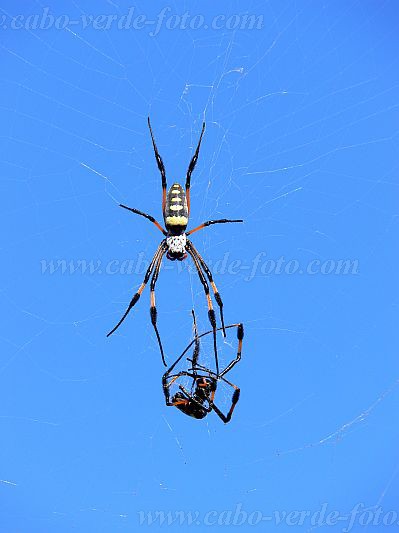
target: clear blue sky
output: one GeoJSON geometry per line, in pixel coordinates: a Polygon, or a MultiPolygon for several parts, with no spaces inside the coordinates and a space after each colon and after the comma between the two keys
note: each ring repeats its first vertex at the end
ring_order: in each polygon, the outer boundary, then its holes
{"type": "MultiPolygon", "coordinates": [[[[191,511],[199,513],[194,531],[223,530],[224,510],[265,518],[255,526],[246,518],[239,531],[309,531],[324,503],[343,518],[358,504],[381,509],[386,524],[398,509],[399,471],[398,438],[399,379],[398,346],[398,192],[399,70],[396,1],[245,2],[246,13],[256,15],[253,28],[246,26],[242,2],[212,3],[193,2],[137,4],[133,13],[129,1],[26,2],[3,0],[0,12],[1,74],[1,208],[0,463],[0,530],[5,533],[157,531],[160,523],[140,525],[140,513],[191,511]],[[116,335],[106,338],[143,278],[143,266],[151,257],[162,235],[148,222],[117,207],[120,202],[162,218],[160,181],[145,121],[149,113],[170,184],[183,179],[204,119],[207,126],[198,165],[192,180],[192,226],[212,218],[245,218],[245,225],[211,226],[192,238],[211,266],[225,303],[226,323],[244,322],[246,329],[242,361],[230,375],[243,393],[231,423],[225,426],[214,414],[199,422],[165,406],[160,383],[163,369],[149,317],[149,288],[116,335]],[[276,522],[282,512],[309,511],[303,523],[276,522]]],[[[205,299],[198,279],[186,264],[166,263],[157,286],[158,323],[170,363],[192,338],[190,309],[196,308],[200,332],[208,329],[205,299]]],[[[223,362],[234,353],[235,340],[218,338],[223,362]]],[[[341,531],[350,524],[343,519],[335,525],[313,524],[320,531],[341,531]]],[[[353,522],[350,531],[365,531],[366,514],[353,522]]],[[[203,361],[211,361],[210,345],[204,344],[203,361]]],[[[226,405],[227,390],[219,390],[218,401],[226,405]]],[[[377,530],[397,528],[380,523],[377,530]]],[[[188,530],[174,523],[173,530],[188,530]]]]}

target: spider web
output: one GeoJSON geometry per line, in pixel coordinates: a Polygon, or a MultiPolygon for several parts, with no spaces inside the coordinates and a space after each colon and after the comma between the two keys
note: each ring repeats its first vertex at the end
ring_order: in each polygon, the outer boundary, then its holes
{"type": "MultiPolygon", "coordinates": [[[[3,56],[1,153],[3,200],[1,378],[2,469],[0,483],[4,505],[0,521],[6,531],[115,531],[135,528],[139,511],[222,511],[240,504],[247,512],[258,511],[269,517],[283,510],[318,510],[324,501],[344,517],[359,501],[369,508],[397,511],[398,468],[396,415],[399,400],[397,352],[397,243],[398,61],[394,46],[396,4],[248,2],[245,12],[263,15],[262,29],[167,29],[165,23],[156,37],[150,37],[151,26],[140,30],[96,30],[72,24],[63,29],[3,31],[0,35],[3,56]],[[150,114],[155,136],[166,167],[168,184],[183,181],[204,120],[206,129],[191,189],[191,228],[210,218],[244,218],[245,224],[215,225],[193,235],[193,242],[211,268],[224,302],[226,324],[245,323],[243,359],[227,377],[240,386],[242,395],[230,425],[224,426],[213,413],[199,423],[165,406],[160,383],[163,370],[149,316],[149,286],[118,332],[107,340],[104,335],[117,322],[142,279],[161,236],[148,222],[117,208],[121,202],[161,218],[161,188],[145,119],[150,114]],[[305,273],[307,266],[316,259],[321,265],[345,259],[356,261],[357,272],[305,273]],[[271,264],[281,258],[299,263],[301,272],[278,271],[271,264]],[[53,274],[47,265],[60,263],[53,274]]],[[[191,308],[196,311],[199,333],[209,329],[204,291],[189,261],[180,264],[164,261],[157,288],[158,324],[170,364],[193,338],[191,308]]],[[[131,6],[125,2],[97,2],[74,1],[50,7],[55,16],[68,15],[71,21],[92,14],[113,14],[120,19],[131,6]]],[[[233,1],[228,7],[170,3],[170,14],[201,13],[208,24],[218,15],[242,14],[243,6],[233,1]]],[[[0,11],[4,18],[43,12],[47,5],[35,0],[28,7],[5,1],[0,11]]],[[[225,340],[218,335],[221,366],[235,357],[236,339],[232,331],[225,340]]],[[[164,6],[156,1],[150,6],[135,4],[136,13],[155,21],[164,6]]],[[[213,359],[211,338],[205,338],[199,362],[211,366],[213,359]]],[[[232,391],[220,386],[216,399],[227,408],[232,391]]],[[[323,528],[308,521],[299,529],[323,528]]],[[[366,529],[357,522],[351,531],[366,529]]]]}

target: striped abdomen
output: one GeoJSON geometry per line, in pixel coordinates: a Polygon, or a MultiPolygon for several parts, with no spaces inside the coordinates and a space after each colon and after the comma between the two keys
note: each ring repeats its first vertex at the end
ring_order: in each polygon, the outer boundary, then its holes
{"type": "Polygon", "coordinates": [[[188,223],[188,212],[186,195],[184,190],[179,183],[174,183],[171,187],[167,195],[164,213],[164,219],[166,228],[171,235],[178,235],[184,233],[188,223]]]}

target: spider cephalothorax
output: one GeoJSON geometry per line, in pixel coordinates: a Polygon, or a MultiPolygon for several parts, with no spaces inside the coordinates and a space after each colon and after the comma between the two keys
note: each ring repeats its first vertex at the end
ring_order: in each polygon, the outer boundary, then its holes
{"type": "Polygon", "coordinates": [[[224,377],[241,359],[241,355],[244,332],[243,324],[236,324],[225,327],[227,328],[237,328],[237,334],[238,344],[236,357],[220,373],[216,373],[198,363],[200,351],[200,338],[211,333],[211,331],[198,335],[194,313],[193,311],[194,329],[194,339],[167,371],[164,375],[162,381],[165,400],[167,406],[173,406],[185,414],[197,419],[203,419],[213,410],[225,423],[229,422],[240,396],[240,389],[224,377]],[[217,386],[219,380],[224,382],[233,389],[230,409],[226,415],[216,406],[214,402],[217,386]],[[173,373],[174,369],[194,344],[194,349],[192,358],[187,358],[190,367],[177,373],[173,373]],[[191,379],[191,386],[189,390],[182,384],[178,382],[182,379],[191,379]],[[178,386],[177,392],[170,398],[171,395],[170,390],[173,385],[178,386]]]}
{"type": "Polygon", "coordinates": [[[148,122],[155,156],[162,181],[162,209],[166,230],[150,215],[136,209],[120,204],[123,208],[147,218],[162,232],[165,237],[159,245],[146,272],[143,282],[131,300],[126,311],[115,327],[109,332],[107,336],[111,335],[122,323],[132,308],[137,302],[151,276],[151,319],[158,341],[164,366],[167,366],[164,357],[163,348],[157,326],[157,312],[155,304],[155,288],[164,254],[169,259],[183,261],[189,253],[193,261],[204,289],[207,300],[209,320],[212,326],[216,367],[218,373],[218,367],[216,337],[216,320],[207,280],[210,284],[217,304],[220,310],[222,330],[225,336],[225,330],[223,314],[223,304],[211,273],[204,260],[191,242],[186,237],[203,228],[213,224],[232,222],[242,222],[242,220],[235,220],[223,219],[207,221],[192,230],[186,232],[190,211],[190,193],[191,175],[196,165],[205,128],[204,122],[199,141],[188,168],[186,176],[185,191],[179,183],[174,183],[167,193],[166,171],[156,145],[149,118],[148,122]]]}
{"type": "Polygon", "coordinates": [[[166,238],[166,242],[168,249],[166,256],[169,259],[173,261],[176,260],[183,260],[187,258],[186,247],[187,243],[187,239],[185,234],[181,234],[183,235],[170,236],[166,238]]]}

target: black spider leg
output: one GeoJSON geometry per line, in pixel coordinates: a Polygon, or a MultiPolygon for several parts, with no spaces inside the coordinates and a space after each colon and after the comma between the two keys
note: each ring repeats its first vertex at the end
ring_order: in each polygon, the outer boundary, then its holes
{"type": "Polygon", "coordinates": [[[190,246],[187,246],[187,251],[190,255],[193,261],[204,290],[207,301],[208,307],[208,316],[212,329],[213,335],[216,373],[219,374],[219,367],[217,349],[216,330],[217,332],[215,313],[209,291],[209,287],[204,275],[201,269],[201,267],[197,258],[190,246]]]}
{"type": "Polygon", "coordinates": [[[237,327],[237,332],[238,346],[237,351],[236,358],[231,361],[224,370],[219,374],[222,379],[224,375],[231,371],[231,370],[241,359],[242,347],[244,335],[244,327],[242,323],[240,323],[237,327]]]}
{"type": "MultiPolygon", "coordinates": [[[[164,374],[162,378],[163,389],[167,405],[174,405],[169,403],[168,403],[170,395],[169,392],[169,388],[173,383],[182,373],[172,374],[171,373],[176,366],[181,360],[194,343],[193,360],[197,361],[199,356],[200,348],[200,342],[198,334],[195,315],[194,310],[192,310],[194,333],[195,336],[193,340],[186,348],[183,352],[164,374]],[[175,378],[168,382],[168,378],[175,378]]],[[[197,376],[197,372],[193,369],[194,378],[192,386],[193,387],[197,376]]]]}
{"type": "Polygon", "coordinates": [[[205,122],[203,122],[202,129],[196,150],[190,162],[187,172],[186,177],[186,181],[185,185],[187,205],[188,210],[188,214],[190,214],[190,198],[191,176],[194,170],[198,159],[202,138],[205,130],[205,122]]]}
{"type": "MultiPolygon", "coordinates": [[[[226,327],[226,329],[234,327],[238,328],[237,329],[237,339],[238,343],[236,357],[217,375],[211,370],[195,361],[195,366],[199,369],[207,372],[216,378],[222,379],[224,381],[232,385],[229,381],[224,378],[224,375],[231,371],[232,368],[241,360],[243,339],[244,337],[244,328],[242,323],[238,324],[232,325],[226,327]]],[[[194,358],[192,359],[188,358],[189,361],[193,363],[192,365],[194,368],[194,358]]],[[[206,335],[212,332],[208,332],[202,335],[206,335]]]]}
{"type": "Polygon", "coordinates": [[[221,323],[222,326],[223,336],[226,337],[223,309],[223,302],[217,288],[215,283],[214,283],[212,274],[209,268],[200,254],[195,247],[192,242],[188,240],[186,245],[193,253],[196,256],[202,267],[202,268],[206,275],[212,288],[215,299],[219,307],[221,323]]]}
{"type": "MultiPolygon", "coordinates": [[[[194,310],[192,310],[193,321],[194,337],[194,347],[192,359],[193,363],[193,372],[196,377],[197,375],[196,366],[200,352],[200,341],[198,337],[198,333],[195,314],[194,310]]],[[[191,387],[191,393],[193,390],[194,384],[194,380],[191,387]]]]}
{"type": "Polygon", "coordinates": [[[150,310],[151,322],[155,331],[158,343],[160,350],[163,363],[166,368],[167,365],[165,359],[163,348],[159,332],[157,326],[157,311],[155,301],[155,289],[159,274],[162,262],[163,256],[167,250],[165,246],[158,256],[151,280],[150,291],[150,297],[151,305],[150,310]]]}
{"type": "MultiPolygon", "coordinates": [[[[219,374],[218,376],[215,372],[208,368],[202,365],[197,363],[196,368],[198,370],[205,372],[209,374],[209,377],[220,380],[225,382],[231,386],[233,386],[233,384],[224,377],[223,377],[219,374]]],[[[194,370],[194,368],[189,368],[188,371],[190,372],[194,370]]]]}
{"type": "Polygon", "coordinates": [[[161,251],[165,250],[166,246],[166,240],[162,240],[156,251],[146,272],[144,279],[137,292],[133,296],[131,300],[127,309],[122,317],[116,325],[107,335],[107,338],[114,333],[122,323],[125,319],[130,311],[139,299],[150,277],[153,270],[155,264],[161,251]]]}
{"type": "Polygon", "coordinates": [[[144,217],[149,220],[166,236],[168,234],[156,220],[155,218],[148,214],[138,210],[134,208],[131,208],[122,204],[118,204],[121,205],[119,206],[134,213],[144,217]]]}
{"type": "MultiPolygon", "coordinates": [[[[196,338],[192,340],[184,350],[182,353],[163,375],[163,379],[168,377],[176,366],[186,354],[190,349],[193,345],[203,337],[213,333],[213,329],[208,331],[201,334],[196,338]]],[[[239,324],[232,324],[234,325],[230,325],[226,326],[226,329],[234,328],[239,326],[239,324]]],[[[221,331],[223,329],[221,328],[217,328],[217,331],[221,331]]],[[[191,362],[192,362],[192,359],[187,359],[191,362]]],[[[178,375],[176,374],[171,375],[173,376],[178,375]]]]}
{"type": "Polygon", "coordinates": [[[241,219],[233,219],[235,220],[227,219],[221,219],[217,220],[210,220],[205,222],[193,229],[187,232],[186,235],[190,235],[206,227],[214,224],[235,223],[241,223],[244,221],[241,219]]]}
{"type": "Polygon", "coordinates": [[[166,406],[170,406],[174,404],[170,402],[170,387],[178,377],[178,374],[174,375],[170,375],[168,370],[163,374],[162,380],[162,384],[165,400],[166,406]],[[168,382],[168,377],[175,378],[168,382]]]}
{"type": "Polygon", "coordinates": [[[162,182],[162,210],[164,211],[165,206],[166,202],[166,195],[167,183],[165,169],[163,161],[159,154],[153,133],[149,116],[148,119],[148,124],[151,136],[154,152],[157,163],[158,168],[161,174],[162,182]]]}
{"type": "Polygon", "coordinates": [[[235,389],[232,397],[232,401],[231,406],[227,414],[225,416],[217,406],[213,402],[212,407],[215,412],[224,423],[228,423],[231,419],[233,413],[237,403],[240,397],[240,389],[234,385],[235,389]]]}

